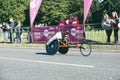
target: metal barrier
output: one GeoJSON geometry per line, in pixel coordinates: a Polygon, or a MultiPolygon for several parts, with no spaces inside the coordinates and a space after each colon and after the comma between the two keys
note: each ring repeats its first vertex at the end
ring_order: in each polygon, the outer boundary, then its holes
{"type": "MultiPolygon", "coordinates": [[[[92,44],[108,44],[106,43],[107,39],[107,36],[105,30],[102,28],[100,23],[96,23],[98,24],[88,24],[84,25],[86,26],[85,30],[86,28],[85,33],[86,31],[86,40],[92,44]]],[[[114,41],[114,31],[112,28],[112,34],[110,38],[111,40],[110,44],[115,44],[113,43],[114,41]]],[[[118,35],[118,39],[119,41],[118,42],[120,42],[120,36],[119,38],[120,34],[119,36],[120,32],[119,30],[118,35]]],[[[120,43],[118,43],[118,44],[119,44],[120,43]]]]}
{"type": "Polygon", "coordinates": [[[23,28],[19,30],[13,29],[13,31],[10,30],[10,31],[3,32],[1,28],[0,31],[0,42],[13,43],[29,43],[30,41],[29,37],[30,29],[25,27],[26,28],[23,28]]]}
{"type": "MultiPolygon", "coordinates": [[[[99,23],[97,24],[86,24],[85,27],[86,25],[85,31],[86,37],[86,41],[92,44],[106,44],[107,35],[106,34],[105,30],[102,29],[102,26],[100,29],[101,24],[99,23]]],[[[13,35],[13,42],[11,43],[27,43],[32,42],[31,37],[30,28],[28,27],[23,27],[22,30],[22,34],[20,35],[21,37],[21,41],[17,40],[16,33],[17,35],[17,33],[16,29],[13,33],[14,37],[13,35]]],[[[0,42],[3,42],[4,41],[3,37],[3,33],[1,29],[0,32],[0,42]]],[[[113,43],[114,39],[114,31],[112,31],[111,39],[111,43],[113,43]]],[[[10,42],[10,38],[8,34],[8,42],[10,42]]],[[[119,36],[120,32],[119,30],[118,36],[119,36]]],[[[120,43],[120,36],[118,40],[119,40],[120,43]]],[[[9,35],[9,32],[8,33],[9,35]]]]}

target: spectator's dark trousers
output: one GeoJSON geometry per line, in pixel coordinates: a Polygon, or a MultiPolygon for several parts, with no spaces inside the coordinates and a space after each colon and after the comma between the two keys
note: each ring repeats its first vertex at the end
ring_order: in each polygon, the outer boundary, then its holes
{"type": "Polygon", "coordinates": [[[114,29],[114,41],[115,43],[118,42],[118,33],[119,29],[114,29]]]}
{"type": "Polygon", "coordinates": [[[106,29],[107,38],[107,42],[110,42],[110,38],[112,33],[112,29],[108,29],[107,31],[106,29]]]}
{"type": "Polygon", "coordinates": [[[9,35],[10,41],[11,43],[14,42],[13,37],[14,39],[13,33],[13,29],[11,29],[9,35]]]}

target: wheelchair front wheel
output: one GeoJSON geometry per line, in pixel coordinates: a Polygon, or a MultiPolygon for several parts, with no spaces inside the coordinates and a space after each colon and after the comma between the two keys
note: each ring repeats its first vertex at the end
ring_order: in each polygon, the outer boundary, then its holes
{"type": "Polygon", "coordinates": [[[91,53],[92,49],[91,45],[87,43],[83,43],[82,45],[81,43],[80,50],[80,51],[83,56],[89,56],[91,53]]]}

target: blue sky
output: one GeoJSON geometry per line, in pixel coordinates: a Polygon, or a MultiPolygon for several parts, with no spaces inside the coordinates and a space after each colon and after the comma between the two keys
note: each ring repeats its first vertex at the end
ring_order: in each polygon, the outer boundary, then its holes
{"type": "Polygon", "coordinates": [[[103,0],[98,0],[100,4],[102,1],[105,1],[103,0]]]}

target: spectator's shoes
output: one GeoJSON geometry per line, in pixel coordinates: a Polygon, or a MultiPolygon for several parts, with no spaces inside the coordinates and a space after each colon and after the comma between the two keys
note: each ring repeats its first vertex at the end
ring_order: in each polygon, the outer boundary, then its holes
{"type": "Polygon", "coordinates": [[[110,45],[110,42],[105,43],[108,45],[110,45]]]}
{"type": "Polygon", "coordinates": [[[116,44],[120,43],[117,41],[112,42],[115,44],[116,44]]]}

